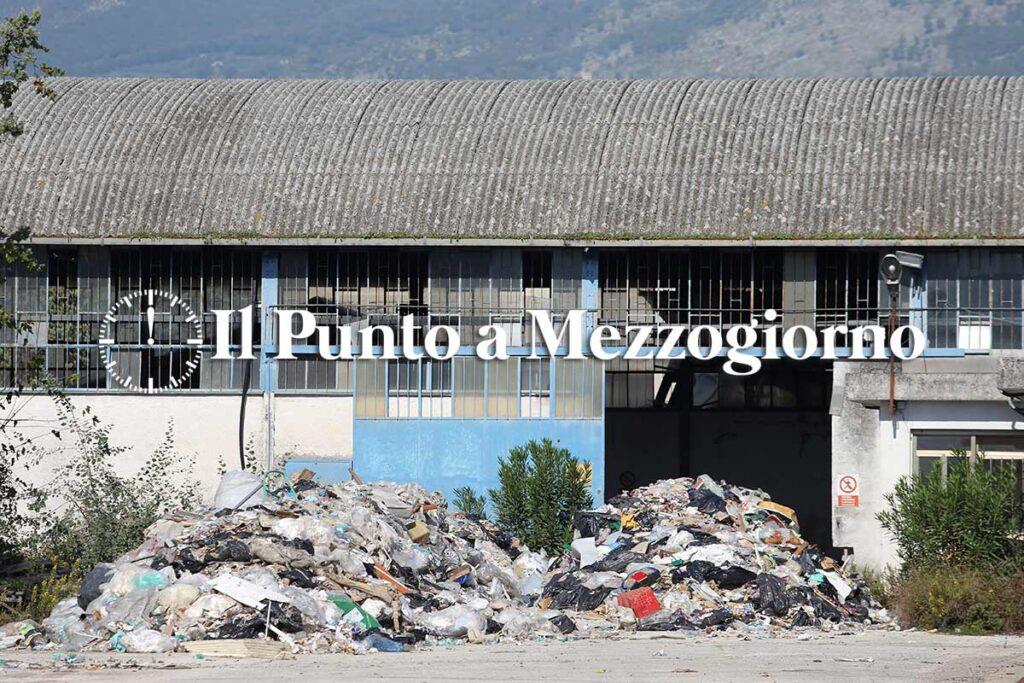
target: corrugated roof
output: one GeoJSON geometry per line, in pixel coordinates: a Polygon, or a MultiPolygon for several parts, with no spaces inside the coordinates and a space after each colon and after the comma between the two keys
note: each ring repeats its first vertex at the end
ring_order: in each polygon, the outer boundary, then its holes
{"type": "Polygon", "coordinates": [[[55,102],[24,92],[15,105],[28,133],[0,148],[0,219],[7,228],[25,225],[41,236],[120,237],[307,237],[558,239],[939,238],[1024,237],[1024,78],[586,81],[397,81],[84,79],[57,79],[55,102]]]}

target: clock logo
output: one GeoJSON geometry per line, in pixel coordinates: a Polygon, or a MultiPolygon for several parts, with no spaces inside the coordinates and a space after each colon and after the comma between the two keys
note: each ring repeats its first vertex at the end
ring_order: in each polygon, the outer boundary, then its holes
{"type": "Polygon", "coordinates": [[[151,394],[189,386],[191,377],[198,367],[202,357],[203,332],[202,321],[186,301],[163,290],[146,289],[120,297],[102,318],[98,343],[103,348],[104,364],[109,377],[126,389],[151,394]],[[117,346],[128,346],[128,356],[117,346]],[[139,361],[133,368],[132,357],[139,361]]]}

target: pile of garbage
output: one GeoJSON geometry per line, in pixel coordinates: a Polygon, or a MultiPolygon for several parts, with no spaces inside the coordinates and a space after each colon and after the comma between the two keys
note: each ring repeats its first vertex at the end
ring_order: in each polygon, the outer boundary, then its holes
{"type": "Polygon", "coordinates": [[[836,563],[800,538],[795,511],[771,501],[765,493],[716,482],[708,478],[666,480],[637,490],[575,517],[575,540],[559,558],[531,551],[490,523],[450,510],[443,497],[414,485],[353,481],[325,486],[304,470],[277,487],[249,472],[231,472],[222,479],[213,508],[201,513],[172,513],[151,526],[143,545],[112,563],[98,565],[86,575],[78,594],[60,602],[41,624],[23,620],[0,628],[0,647],[47,645],[67,650],[186,651],[212,654],[401,651],[422,641],[516,639],[544,636],[592,637],[623,630],[734,630],[767,633],[891,623],[887,613],[872,601],[864,585],[846,576],[836,563]]]}
{"type": "Polygon", "coordinates": [[[801,538],[795,510],[772,501],[765,492],[725,484],[704,476],[664,480],[615,498],[596,510],[577,514],[571,564],[564,564],[547,582],[538,606],[594,615],[601,612],[639,630],[696,630],[725,627],[751,634],[769,634],[812,628],[826,631],[858,625],[895,625],[888,613],[872,599],[864,582],[848,576],[835,561],[801,538]]]}

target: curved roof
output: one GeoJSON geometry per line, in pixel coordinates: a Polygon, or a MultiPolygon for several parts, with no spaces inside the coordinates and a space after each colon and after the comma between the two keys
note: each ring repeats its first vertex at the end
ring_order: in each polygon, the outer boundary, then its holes
{"type": "Polygon", "coordinates": [[[24,88],[15,106],[28,131],[14,142],[0,145],[0,221],[5,227],[29,226],[38,236],[248,238],[253,237],[563,239],[935,238],[1024,237],[1024,78],[749,80],[499,81],[66,79],[56,80],[57,101],[44,100],[24,88]]]}

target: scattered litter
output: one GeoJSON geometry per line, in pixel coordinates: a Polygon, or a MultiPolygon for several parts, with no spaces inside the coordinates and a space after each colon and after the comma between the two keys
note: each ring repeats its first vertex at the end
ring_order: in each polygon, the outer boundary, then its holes
{"type": "Polygon", "coordinates": [[[893,625],[887,613],[871,599],[864,585],[800,537],[796,511],[772,500],[764,493],[701,477],[666,480],[631,491],[573,519],[575,539],[558,558],[531,551],[490,523],[451,511],[443,497],[414,485],[350,482],[325,486],[304,470],[274,489],[265,477],[229,472],[220,485],[214,507],[199,513],[172,513],[152,526],[139,549],[87,573],[78,595],[62,600],[42,624],[26,621],[0,626],[0,646],[52,647],[67,651],[169,652],[177,649],[202,656],[277,657],[303,653],[403,652],[424,641],[605,637],[623,631],[657,637],[684,637],[687,632],[731,630],[744,637],[794,631],[804,638],[811,632],[893,625]]]}

